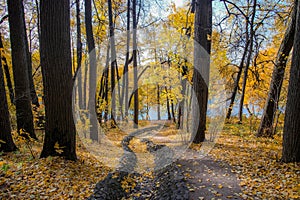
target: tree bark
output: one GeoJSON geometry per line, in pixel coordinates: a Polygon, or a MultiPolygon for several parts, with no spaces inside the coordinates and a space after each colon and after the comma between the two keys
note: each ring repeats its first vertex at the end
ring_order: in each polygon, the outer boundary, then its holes
{"type": "Polygon", "coordinates": [[[96,101],[95,97],[96,91],[97,68],[96,63],[96,54],[95,45],[92,26],[92,4],[91,0],[85,0],[85,25],[86,29],[87,43],[89,55],[89,91],[88,105],[90,124],[90,138],[94,141],[98,141],[98,123],[95,109],[96,107],[96,101]]]}
{"type": "MultiPolygon", "coordinates": [[[[2,62],[0,62],[0,114],[1,112],[0,119],[0,151],[9,152],[15,151],[17,149],[13,141],[11,133],[11,126],[8,108],[6,94],[4,82],[4,78],[2,68],[2,62]]],[[[1,50],[0,52],[0,58],[1,56],[1,50]]]]}
{"type": "Polygon", "coordinates": [[[12,60],[14,80],[15,92],[17,124],[17,130],[20,134],[20,130],[27,132],[32,138],[37,139],[34,132],[33,117],[31,105],[30,89],[30,85],[28,71],[28,61],[26,45],[26,36],[24,20],[24,9],[22,0],[7,0],[8,7],[10,32],[12,55],[12,60]]]}
{"type": "Polygon", "coordinates": [[[206,122],[206,118],[208,95],[209,73],[210,58],[209,57],[211,49],[211,42],[208,36],[211,36],[212,28],[212,0],[195,0],[195,32],[194,63],[193,84],[192,86],[194,95],[193,96],[192,124],[192,137],[194,143],[199,143],[205,141],[206,122]]]}
{"type": "Polygon", "coordinates": [[[138,128],[138,122],[139,108],[139,104],[138,83],[138,78],[137,59],[137,14],[136,12],[137,4],[136,0],[133,0],[133,7],[132,11],[133,17],[133,59],[134,77],[134,128],[138,128]]]}
{"type": "Polygon", "coordinates": [[[293,11],[291,16],[291,20],[285,34],[278,51],[275,63],[271,82],[267,100],[266,101],[264,111],[259,128],[257,134],[258,137],[273,137],[273,126],[279,99],[283,81],[287,62],[290,53],[293,46],[294,37],[295,33],[296,18],[297,10],[297,0],[296,0],[294,6],[293,11]]]}
{"type": "MultiPolygon", "coordinates": [[[[9,68],[6,57],[3,54],[1,57],[0,55],[0,60],[4,61],[3,62],[3,66],[6,79],[7,86],[9,91],[10,102],[13,104],[15,104],[14,92],[12,84],[12,80],[9,70],[9,68]]],[[[4,46],[3,45],[1,33],[0,34],[0,48],[2,48],[3,50],[4,46]]]]}
{"type": "Polygon", "coordinates": [[[81,27],[80,10],[80,0],[76,0],[76,13],[77,37],[77,70],[79,71],[78,76],[78,99],[79,107],[80,109],[84,109],[83,100],[82,81],[82,70],[81,66],[82,62],[82,48],[81,31],[81,27]]]}
{"type": "Polygon", "coordinates": [[[290,75],[289,85],[288,90],[287,103],[286,107],[284,128],[283,135],[283,145],[282,158],[283,162],[300,162],[300,111],[299,113],[300,107],[300,58],[299,56],[300,52],[300,3],[297,3],[297,13],[295,33],[294,44],[293,43],[294,48],[292,57],[292,61],[290,75]]]}
{"type": "Polygon", "coordinates": [[[244,71],[244,78],[243,80],[242,93],[239,108],[239,123],[242,123],[242,120],[244,101],[246,91],[246,87],[248,78],[248,73],[251,62],[252,56],[253,46],[255,33],[254,28],[254,23],[256,12],[257,1],[255,0],[253,1],[252,12],[253,12],[251,17],[250,26],[250,36],[249,38],[250,42],[249,47],[248,54],[244,71]]]}
{"type": "Polygon", "coordinates": [[[42,158],[55,155],[62,156],[70,160],[76,160],[76,132],[72,112],[72,91],[73,87],[72,72],[71,50],[70,41],[70,4],[69,0],[41,0],[40,8],[41,6],[41,21],[41,62],[44,88],[46,121],[45,128],[45,138],[43,148],[41,155],[42,158]],[[61,152],[56,151],[55,145],[59,145],[61,152]]]}

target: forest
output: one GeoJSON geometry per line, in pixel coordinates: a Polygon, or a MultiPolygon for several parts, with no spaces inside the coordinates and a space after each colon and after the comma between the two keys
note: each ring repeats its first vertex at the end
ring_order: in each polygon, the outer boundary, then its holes
{"type": "Polygon", "coordinates": [[[210,199],[300,199],[300,2],[294,0],[85,0],[2,0],[0,6],[0,199],[97,199],[101,200],[136,199],[189,199],[193,200],[210,199]]]}

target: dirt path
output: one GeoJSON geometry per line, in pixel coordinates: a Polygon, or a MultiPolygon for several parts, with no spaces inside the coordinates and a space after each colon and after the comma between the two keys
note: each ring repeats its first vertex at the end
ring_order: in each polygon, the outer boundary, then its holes
{"type": "Polygon", "coordinates": [[[239,185],[239,181],[236,176],[231,170],[231,168],[229,165],[219,161],[215,161],[209,156],[199,159],[199,155],[194,151],[189,149],[181,159],[177,161],[177,165],[181,168],[186,179],[187,184],[190,192],[189,199],[194,200],[205,199],[242,199],[242,193],[241,189],[239,185]]]}

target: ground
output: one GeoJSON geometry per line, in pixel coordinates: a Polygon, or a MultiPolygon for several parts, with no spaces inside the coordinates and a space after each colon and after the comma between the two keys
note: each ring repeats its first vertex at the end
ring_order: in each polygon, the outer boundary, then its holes
{"type": "MultiPolygon", "coordinates": [[[[282,136],[280,132],[276,135],[274,139],[256,138],[250,124],[246,122],[243,126],[235,123],[230,124],[226,124],[215,145],[209,155],[203,158],[197,156],[201,145],[192,145],[190,149],[175,164],[181,171],[184,176],[185,182],[189,191],[189,199],[298,199],[300,195],[300,163],[294,163],[287,164],[280,162],[282,136]]],[[[15,137],[16,143],[19,149],[17,152],[10,153],[6,154],[2,153],[0,159],[0,199],[82,199],[90,197],[93,194],[96,183],[103,181],[112,170],[99,162],[85,150],[79,142],[77,146],[78,162],[66,161],[61,158],[51,157],[44,159],[39,159],[38,156],[41,151],[42,142],[26,142],[15,137]]],[[[121,187],[128,187],[127,183],[123,181],[121,187]]],[[[41,141],[42,133],[38,133],[41,141]]],[[[154,179],[155,174],[151,175],[147,174],[154,179]]]]}

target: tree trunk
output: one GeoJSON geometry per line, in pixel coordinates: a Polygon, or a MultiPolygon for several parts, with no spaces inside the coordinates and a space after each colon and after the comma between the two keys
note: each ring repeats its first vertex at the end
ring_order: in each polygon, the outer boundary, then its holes
{"type": "MultiPolygon", "coordinates": [[[[15,103],[14,97],[14,93],[12,83],[12,79],[10,75],[9,68],[6,57],[3,55],[1,56],[0,57],[0,62],[2,59],[3,63],[3,66],[6,79],[7,86],[9,91],[10,102],[13,104],[15,103]]],[[[3,50],[4,46],[3,45],[1,33],[0,34],[0,48],[2,48],[3,50]]]]}
{"type": "Polygon", "coordinates": [[[133,6],[132,10],[133,16],[133,59],[134,77],[134,128],[138,128],[138,120],[139,108],[139,104],[138,83],[138,78],[137,59],[137,16],[136,9],[137,5],[136,4],[136,0],[133,0],[133,6]]]}
{"type": "Polygon", "coordinates": [[[300,107],[300,58],[299,56],[300,52],[300,2],[297,5],[297,13],[294,43],[293,45],[294,47],[292,58],[290,77],[288,91],[287,102],[285,116],[285,121],[283,135],[283,145],[282,158],[283,162],[300,162],[300,111],[299,113],[300,107]]]}
{"type": "MultiPolygon", "coordinates": [[[[17,149],[13,141],[11,134],[11,127],[9,113],[8,108],[6,95],[4,82],[4,78],[2,68],[2,62],[0,62],[0,114],[1,112],[0,119],[0,151],[9,152],[15,151],[17,149]]],[[[1,50],[0,52],[0,58],[1,56],[1,50]]]]}
{"type": "Polygon", "coordinates": [[[24,10],[22,0],[7,0],[8,7],[10,32],[12,55],[12,60],[14,80],[15,92],[16,107],[17,125],[18,133],[21,129],[29,134],[31,138],[37,139],[34,131],[32,110],[31,106],[30,87],[28,71],[28,59],[27,55],[26,42],[25,40],[26,36],[24,20],[24,10]]]}
{"type": "Polygon", "coordinates": [[[80,10],[80,0],[76,0],[76,16],[77,34],[77,70],[79,71],[78,74],[78,97],[79,107],[80,109],[84,109],[83,100],[82,81],[82,74],[81,70],[82,58],[82,48],[81,31],[81,27],[80,10]]]}
{"type": "Polygon", "coordinates": [[[254,28],[254,18],[255,20],[257,1],[255,0],[253,2],[253,11],[250,24],[250,37],[249,39],[250,41],[248,54],[246,64],[244,71],[244,76],[243,83],[242,92],[239,109],[239,123],[242,123],[243,108],[245,95],[246,91],[247,80],[248,78],[248,73],[251,62],[252,56],[253,46],[255,33],[254,28]]]}
{"type": "Polygon", "coordinates": [[[114,26],[112,8],[112,1],[110,0],[108,0],[109,21],[109,27],[110,39],[111,57],[111,111],[112,127],[115,127],[115,122],[116,106],[115,91],[114,93],[115,85],[115,81],[116,57],[115,41],[114,34],[114,26]]]}
{"type": "Polygon", "coordinates": [[[70,160],[76,160],[76,132],[72,112],[72,90],[73,86],[72,73],[71,50],[70,41],[70,4],[69,0],[41,0],[41,50],[41,63],[44,87],[46,120],[45,129],[45,137],[43,149],[41,154],[41,158],[45,157],[58,155],[70,160]],[[61,152],[56,151],[55,145],[58,145],[61,152]]]}
{"type": "Polygon", "coordinates": [[[295,3],[290,23],[286,31],[277,54],[273,72],[269,91],[265,106],[264,111],[259,128],[257,134],[258,137],[272,137],[274,120],[277,108],[278,108],[278,103],[282,86],[287,60],[293,45],[295,30],[297,9],[297,0],[295,3]]]}
{"type": "Polygon", "coordinates": [[[158,119],[156,120],[161,120],[160,109],[160,87],[158,83],[157,85],[157,115],[158,119]]]}
{"type": "Polygon", "coordinates": [[[206,122],[206,118],[208,95],[209,73],[210,59],[209,57],[211,49],[211,43],[209,39],[208,40],[208,35],[211,36],[212,28],[212,0],[196,0],[195,4],[195,34],[194,57],[194,63],[193,84],[192,86],[194,95],[193,96],[192,124],[192,137],[194,143],[199,143],[205,141],[206,122]]]}
{"type": "Polygon", "coordinates": [[[89,55],[89,88],[88,93],[89,91],[88,105],[90,124],[90,138],[94,141],[98,141],[98,123],[95,109],[96,107],[96,98],[95,100],[96,88],[97,71],[96,64],[96,54],[95,45],[92,26],[92,6],[91,8],[92,3],[91,0],[85,0],[85,25],[86,29],[87,43],[89,55]]]}

